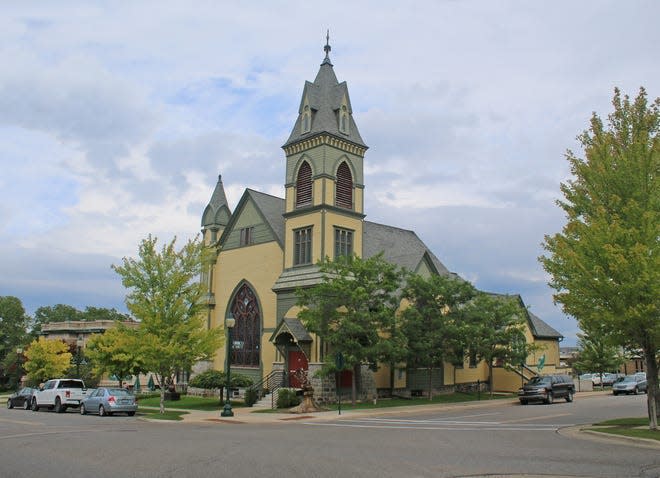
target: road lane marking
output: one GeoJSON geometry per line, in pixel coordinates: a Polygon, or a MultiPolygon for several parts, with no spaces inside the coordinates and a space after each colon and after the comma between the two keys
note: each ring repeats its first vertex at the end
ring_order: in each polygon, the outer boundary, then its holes
{"type": "Polygon", "coordinates": [[[9,423],[23,425],[28,425],[43,426],[46,424],[42,422],[31,422],[25,421],[15,420],[0,418],[0,422],[5,423],[9,423]]]}
{"type": "Polygon", "coordinates": [[[555,432],[558,426],[550,425],[539,425],[532,427],[508,426],[490,427],[478,427],[440,426],[425,426],[417,425],[413,426],[403,425],[396,426],[392,425],[364,424],[338,423],[329,423],[303,422],[304,425],[347,428],[385,429],[426,430],[476,431],[546,431],[555,432]]]}
{"type": "Polygon", "coordinates": [[[540,419],[553,418],[565,416],[569,416],[572,414],[568,413],[562,413],[560,414],[544,415],[531,417],[508,420],[503,421],[503,423],[515,423],[525,421],[536,420],[540,419]]]}

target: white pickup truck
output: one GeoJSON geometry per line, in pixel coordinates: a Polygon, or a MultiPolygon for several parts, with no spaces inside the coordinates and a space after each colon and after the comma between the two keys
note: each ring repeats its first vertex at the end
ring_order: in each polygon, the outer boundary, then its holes
{"type": "Polygon", "coordinates": [[[83,381],[79,379],[53,379],[48,381],[34,393],[31,404],[31,409],[36,412],[41,408],[53,409],[58,413],[65,412],[68,407],[78,408],[81,402],[87,395],[87,390],[83,381]]]}

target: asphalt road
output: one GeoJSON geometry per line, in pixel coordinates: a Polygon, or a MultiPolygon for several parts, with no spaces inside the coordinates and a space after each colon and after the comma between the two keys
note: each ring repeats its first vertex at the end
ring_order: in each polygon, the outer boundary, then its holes
{"type": "Polygon", "coordinates": [[[572,404],[558,402],[553,405],[512,405],[510,401],[409,412],[387,410],[365,416],[344,415],[322,420],[305,418],[276,423],[242,423],[226,421],[191,423],[156,422],[121,416],[106,417],[81,416],[73,409],[64,414],[0,409],[0,477],[96,478],[141,477],[409,477],[546,476],[595,477],[660,477],[660,450],[589,437],[572,431],[576,426],[616,417],[643,416],[646,396],[606,396],[576,399],[572,404]]]}

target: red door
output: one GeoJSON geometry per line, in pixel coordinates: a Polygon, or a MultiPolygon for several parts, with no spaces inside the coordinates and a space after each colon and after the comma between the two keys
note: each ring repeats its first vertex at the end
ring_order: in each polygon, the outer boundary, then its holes
{"type": "Polygon", "coordinates": [[[302,388],[302,384],[295,374],[298,369],[308,370],[308,363],[307,359],[305,355],[302,351],[298,350],[289,350],[288,358],[289,372],[289,379],[290,387],[297,388],[302,388]]]}

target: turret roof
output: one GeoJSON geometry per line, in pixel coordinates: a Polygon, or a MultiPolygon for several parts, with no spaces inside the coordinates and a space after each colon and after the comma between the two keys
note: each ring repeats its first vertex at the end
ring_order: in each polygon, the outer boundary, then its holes
{"type": "Polygon", "coordinates": [[[350,99],[346,82],[339,83],[335,74],[329,55],[330,48],[328,44],[325,48],[326,56],[321,65],[314,82],[306,81],[299,108],[299,114],[290,136],[283,147],[322,133],[328,133],[364,147],[366,146],[353,119],[350,99]],[[346,133],[339,130],[339,113],[345,96],[349,123],[346,133]],[[310,131],[304,131],[301,126],[303,119],[303,111],[307,100],[312,112],[310,131]]]}

